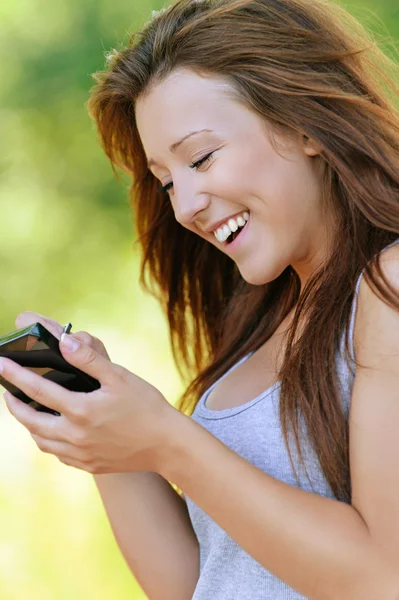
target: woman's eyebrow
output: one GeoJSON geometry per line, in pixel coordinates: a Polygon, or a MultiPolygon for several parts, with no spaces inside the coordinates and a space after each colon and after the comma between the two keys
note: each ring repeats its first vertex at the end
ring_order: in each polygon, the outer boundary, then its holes
{"type": "MultiPolygon", "coordinates": [[[[201,129],[203,130],[194,131],[189,133],[179,140],[171,145],[169,148],[170,152],[175,153],[176,150],[178,146],[184,142],[184,141],[193,136],[203,132],[211,132],[214,130],[205,129],[201,129]]],[[[159,166],[153,159],[149,159],[147,164],[149,169],[153,166],[159,166]]]]}

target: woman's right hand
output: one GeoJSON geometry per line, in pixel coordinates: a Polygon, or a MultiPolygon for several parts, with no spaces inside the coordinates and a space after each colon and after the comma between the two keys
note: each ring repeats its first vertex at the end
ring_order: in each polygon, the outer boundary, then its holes
{"type": "MultiPolygon", "coordinates": [[[[40,404],[58,412],[59,416],[37,411],[8,392],[3,394],[9,411],[31,434],[40,450],[53,454],[63,463],[96,474],[143,471],[156,472],[163,476],[164,469],[174,451],[175,441],[180,435],[182,415],[171,405],[156,387],[123,367],[112,362],[102,343],[86,332],[64,336],[60,344],[61,354],[68,363],[100,382],[100,388],[90,392],[72,391],[5,357],[0,359],[2,377],[40,404]],[[73,346],[66,345],[68,340],[73,346]]],[[[59,340],[64,328],[58,323],[39,314],[27,311],[17,316],[16,325],[21,328],[39,322],[59,340]]]]}
{"type": "MultiPolygon", "coordinates": [[[[59,340],[64,330],[64,327],[56,321],[34,312],[30,311],[26,311],[19,313],[15,320],[15,323],[18,328],[22,328],[30,326],[37,322],[39,322],[59,340]]],[[[109,360],[110,358],[104,345],[98,338],[84,331],[80,331],[78,332],[73,332],[73,336],[86,345],[92,347],[95,351],[109,360]]]]}

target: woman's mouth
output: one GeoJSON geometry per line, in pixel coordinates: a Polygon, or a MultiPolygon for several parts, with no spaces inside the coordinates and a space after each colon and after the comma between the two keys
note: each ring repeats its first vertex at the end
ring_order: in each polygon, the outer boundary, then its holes
{"type": "Polygon", "coordinates": [[[247,222],[235,232],[232,233],[227,239],[225,243],[228,245],[230,245],[240,234],[246,227],[247,226],[247,222]]]}
{"type": "Polygon", "coordinates": [[[233,218],[228,219],[228,221],[218,228],[214,233],[215,236],[218,242],[228,245],[232,244],[240,235],[242,231],[246,228],[249,217],[249,211],[243,211],[242,213],[233,218]]]}

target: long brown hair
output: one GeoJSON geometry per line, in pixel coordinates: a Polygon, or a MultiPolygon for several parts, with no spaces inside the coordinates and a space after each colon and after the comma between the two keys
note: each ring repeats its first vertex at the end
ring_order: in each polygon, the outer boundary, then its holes
{"type": "Polygon", "coordinates": [[[295,308],[283,363],[280,372],[280,418],[292,465],[289,436],[292,431],[299,456],[303,463],[299,430],[301,415],[327,481],[338,500],[351,501],[348,428],[340,397],[335,359],[341,333],[347,328],[356,279],[364,268],[367,281],[382,299],[399,311],[399,300],[381,272],[378,252],[399,236],[399,114],[395,105],[397,65],[378,48],[374,38],[345,10],[324,0],[180,0],[155,15],[121,50],[110,53],[104,70],[93,75],[95,81],[87,107],[96,123],[101,143],[112,164],[133,176],[130,194],[142,256],[141,284],[160,301],[168,317],[173,354],[180,373],[190,382],[177,407],[189,415],[202,393],[242,356],[260,347],[272,335],[285,317],[295,308]],[[298,274],[289,265],[279,277],[267,284],[255,286],[244,281],[232,259],[176,222],[167,194],[156,193],[158,183],[148,167],[135,122],[135,101],[179,66],[201,73],[226,77],[239,98],[277,129],[309,136],[323,148],[318,160],[323,186],[323,203],[335,212],[338,224],[329,258],[309,280],[302,291],[298,274]],[[297,340],[296,333],[302,323],[306,324],[297,340]]]}

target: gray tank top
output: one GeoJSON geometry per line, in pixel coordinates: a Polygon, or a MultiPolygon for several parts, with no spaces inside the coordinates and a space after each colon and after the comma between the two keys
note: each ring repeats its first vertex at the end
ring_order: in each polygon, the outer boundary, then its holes
{"type": "MultiPolygon", "coordinates": [[[[308,477],[298,461],[294,445],[290,445],[300,484],[296,481],[285,445],[279,418],[279,381],[255,398],[238,406],[222,410],[212,410],[206,407],[206,399],[216,384],[240,364],[249,358],[249,354],[244,357],[208,389],[200,399],[191,417],[244,459],[275,478],[293,486],[330,498],[335,498],[320,468],[317,457],[309,443],[302,444],[308,477]]],[[[198,540],[200,549],[200,576],[192,600],[305,600],[303,596],[263,567],[233,540],[229,535],[185,494],[191,521],[198,540]]],[[[342,402],[346,418],[348,419],[351,393],[355,374],[353,335],[357,301],[363,271],[357,280],[349,324],[350,356],[348,361],[344,355],[345,330],[342,335],[339,349],[335,355],[342,395],[342,402]]],[[[399,238],[382,251],[399,242],[399,238]]]]}

